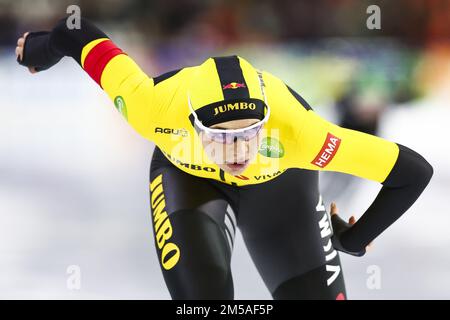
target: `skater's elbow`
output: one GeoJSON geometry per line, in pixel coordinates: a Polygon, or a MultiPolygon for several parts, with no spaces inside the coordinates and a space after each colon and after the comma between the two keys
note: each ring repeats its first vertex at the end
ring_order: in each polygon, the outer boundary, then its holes
{"type": "Polygon", "coordinates": [[[427,186],[433,175],[434,170],[431,164],[422,156],[418,153],[404,146],[399,144],[399,154],[396,162],[394,166],[386,179],[383,183],[384,186],[396,188],[406,186],[414,186],[414,187],[422,190],[427,186]]]}

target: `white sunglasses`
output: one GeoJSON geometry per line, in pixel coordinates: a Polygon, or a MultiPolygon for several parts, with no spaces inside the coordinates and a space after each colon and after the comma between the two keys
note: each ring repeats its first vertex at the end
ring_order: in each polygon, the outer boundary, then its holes
{"type": "Polygon", "coordinates": [[[258,69],[258,78],[260,85],[261,91],[267,111],[263,119],[256,123],[244,128],[234,129],[219,129],[211,128],[207,127],[202,124],[192,106],[189,93],[188,94],[188,103],[190,111],[194,118],[194,125],[200,132],[204,132],[208,137],[217,142],[229,144],[234,143],[237,139],[241,139],[248,140],[256,136],[268,120],[270,116],[270,108],[267,101],[264,88],[264,84],[262,74],[258,69]]]}
{"type": "Polygon", "coordinates": [[[191,113],[192,114],[194,118],[194,122],[197,128],[208,133],[215,134],[235,134],[244,133],[245,131],[253,129],[258,127],[261,126],[267,122],[270,116],[270,110],[269,106],[265,103],[265,109],[266,107],[267,111],[263,119],[260,121],[247,127],[236,129],[220,129],[205,127],[199,119],[192,106],[189,94],[188,95],[188,103],[191,113]]]}

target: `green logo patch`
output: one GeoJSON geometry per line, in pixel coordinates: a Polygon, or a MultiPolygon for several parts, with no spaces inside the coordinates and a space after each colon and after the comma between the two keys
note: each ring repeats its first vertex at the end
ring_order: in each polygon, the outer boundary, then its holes
{"type": "Polygon", "coordinates": [[[127,115],[127,110],[125,102],[122,96],[117,96],[114,100],[114,102],[115,106],[120,113],[128,120],[127,115]]]}
{"type": "Polygon", "coordinates": [[[267,157],[276,158],[280,158],[284,156],[285,151],[283,146],[281,142],[274,138],[269,137],[265,137],[262,141],[259,151],[260,154],[267,157]]]}

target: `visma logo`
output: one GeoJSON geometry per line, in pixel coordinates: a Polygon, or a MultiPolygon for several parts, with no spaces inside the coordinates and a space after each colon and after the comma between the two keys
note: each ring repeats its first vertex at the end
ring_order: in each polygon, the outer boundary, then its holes
{"type": "Polygon", "coordinates": [[[261,143],[261,146],[259,150],[259,153],[264,156],[274,158],[280,158],[284,156],[285,151],[283,146],[281,142],[280,143],[277,139],[270,137],[264,137],[261,143]]]}
{"type": "Polygon", "coordinates": [[[123,98],[124,97],[118,96],[114,99],[114,102],[115,106],[120,113],[128,120],[127,115],[127,110],[125,102],[123,98]]]}

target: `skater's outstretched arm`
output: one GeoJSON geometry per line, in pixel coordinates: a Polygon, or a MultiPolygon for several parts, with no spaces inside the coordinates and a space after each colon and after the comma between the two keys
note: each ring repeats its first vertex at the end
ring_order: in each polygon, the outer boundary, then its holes
{"type": "Polygon", "coordinates": [[[60,20],[51,31],[27,32],[17,42],[16,54],[19,63],[29,68],[30,72],[34,73],[48,69],[57,63],[65,56],[72,57],[108,95],[114,102],[116,107],[133,127],[144,136],[149,136],[148,130],[153,114],[157,113],[158,104],[154,100],[154,80],[146,75],[132,59],[111,41],[107,35],[88,20],[81,18],[80,29],[72,29],[67,26],[66,19],[60,20]]]}

